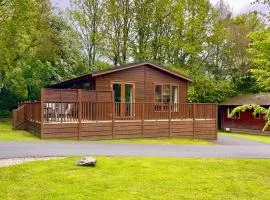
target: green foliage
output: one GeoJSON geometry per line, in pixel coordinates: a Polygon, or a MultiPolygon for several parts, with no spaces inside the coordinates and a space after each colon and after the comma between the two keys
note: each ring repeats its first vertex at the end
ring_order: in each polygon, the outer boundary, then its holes
{"type": "Polygon", "coordinates": [[[251,71],[256,78],[257,80],[258,86],[262,88],[261,89],[266,91],[270,91],[270,30],[262,30],[251,33],[249,36],[252,41],[249,50],[250,55],[253,66],[251,70],[251,71]]]}
{"type": "Polygon", "coordinates": [[[255,105],[246,105],[248,104],[240,106],[239,106],[233,109],[231,113],[231,117],[232,117],[238,112],[245,112],[247,110],[253,110],[253,115],[255,116],[257,114],[263,114],[264,116],[264,118],[266,122],[264,128],[263,126],[263,131],[267,130],[269,128],[270,124],[270,106],[269,108],[265,108],[259,105],[253,104],[255,105]]]}
{"type": "Polygon", "coordinates": [[[11,110],[17,106],[17,102],[22,101],[22,99],[18,99],[18,96],[16,94],[12,93],[6,89],[1,89],[0,96],[0,118],[10,118],[11,116],[11,110]]]}
{"type": "Polygon", "coordinates": [[[189,86],[189,100],[192,102],[200,102],[205,103],[209,102],[213,103],[225,101],[223,100],[236,94],[233,92],[231,82],[227,80],[215,81],[212,80],[208,78],[202,77],[198,79],[195,82],[189,86]]]}

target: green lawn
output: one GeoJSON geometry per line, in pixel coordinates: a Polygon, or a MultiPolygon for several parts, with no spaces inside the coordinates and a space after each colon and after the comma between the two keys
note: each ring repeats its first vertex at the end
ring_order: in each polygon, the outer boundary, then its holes
{"type": "MultiPolygon", "coordinates": [[[[97,142],[102,142],[123,143],[130,143],[157,144],[177,144],[196,145],[212,145],[213,143],[206,140],[195,139],[191,139],[171,138],[167,138],[158,139],[160,138],[156,138],[152,139],[127,139],[107,140],[101,140],[97,142]]],[[[10,121],[0,121],[0,141],[53,141],[51,140],[41,140],[30,133],[26,131],[18,130],[14,130],[12,129],[10,121]]],[[[71,141],[69,140],[56,140],[59,141],[71,141]]]]}
{"type": "Polygon", "coordinates": [[[20,130],[12,130],[11,122],[9,121],[0,121],[0,141],[40,141],[40,139],[36,137],[32,134],[26,131],[20,130]]]}
{"type": "Polygon", "coordinates": [[[226,135],[235,137],[247,139],[255,141],[263,142],[268,143],[270,143],[270,136],[254,135],[247,134],[243,134],[231,133],[219,132],[218,134],[226,135]]]}
{"type": "Polygon", "coordinates": [[[268,200],[270,195],[270,160],[262,159],[190,159],[164,158],[140,157],[97,157],[98,162],[96,168],[75,166],[74,163],[78,158],[73,157],[59,160],[41,161],[37,161],[20,165],[0,168],[0,199],[11,200],[30,199],[34,200],[39,199],[47,200],[48,199],[56,200],[69,199],[96,199],[115,200],[121,199],[125,200],[156,199],[168,199],[172,200],[176,199],[219,200],[248,200],[268,200]]]}

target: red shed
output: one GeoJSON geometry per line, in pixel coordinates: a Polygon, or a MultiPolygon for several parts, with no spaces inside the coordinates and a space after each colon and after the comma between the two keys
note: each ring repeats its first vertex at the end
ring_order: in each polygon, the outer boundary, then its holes
{"type": "Polygon", "coordinates": [[[253,114],[253,110],[248,110],[244,112],[237,113],[234,117],[230,117],[230,113],[235,107],[240,106],[245,104],[249,104],[250,105],[255,104],[268,108],[270,105],[270,93],[259,93],[255,94],[249,94],[237,96],[227,100],[220,104],[219,105],[219,124],[221,129],[225,131],[229,131],[239,133],[263,134],[270,134],[270,131],[268,131],[262,132],[262,128],[264,127],[265,123],[264,116],[259,114],[258,113],[255,117],[253,114]]]}

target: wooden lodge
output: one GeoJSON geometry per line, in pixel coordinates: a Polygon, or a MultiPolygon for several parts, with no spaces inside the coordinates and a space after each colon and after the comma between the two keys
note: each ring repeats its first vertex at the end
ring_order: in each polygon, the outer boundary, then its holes
{"type": "Polygon", "coordinates": [[[270,93],[259,93],[257,94],[249,94],[237,96],[233,98],[227,100],[220,104],[219,105],[219,118],[220,128],[225,131],[233,132],[238,133],[261,134],[266,135],[270,135],[270,130],[262,132],[263,126],[264,128],[265,122],[264,115],[258,114],[254,116],[253,114],[253,110],[247,110],[244,112],[239,112],[233,117],[229,116],[231,112],[235,107],[247,104],[248,105],[252,105],[256,104],[269,109],[270,103],[270,93]]]}
{"type": "Polygon", "coordinates": [[[188,84],[193,81],[188,77],[160,65],[146,61],[143,62],[124,65],[106,70],[98,71],[42,89],[40,101],[22,103],[13,112],[13,127],[17,129],[24,129],[29,131],[43,139],[54,138],[89,140],[124,138],[176,137],[213,139],[217,139],[217,104],[193,104],[187,102],[187,94],[188,84]]]}

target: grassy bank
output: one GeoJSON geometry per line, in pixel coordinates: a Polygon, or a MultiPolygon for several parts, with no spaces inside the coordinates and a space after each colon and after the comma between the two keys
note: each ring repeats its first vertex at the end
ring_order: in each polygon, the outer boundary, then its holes
{"type": "Polygon", "coordinates": [[[231,133],[219,132],[219,134],[230,136],[234,137],[247,139],[250,140],[257,141],[261,142],[270,143],[270,136],[254,135],[247,134],[243,134],[231,133]]]}

